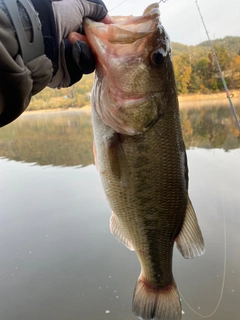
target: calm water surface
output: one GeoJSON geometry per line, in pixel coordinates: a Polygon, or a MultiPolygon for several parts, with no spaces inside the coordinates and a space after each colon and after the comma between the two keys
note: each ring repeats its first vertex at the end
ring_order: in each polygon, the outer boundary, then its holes
{"type": "MultiPolygon", "coordinates": [[[[81,111],[39,114],[25,114],[13,123],[0,130],[0,320],[136,320],[131,311],[132,294],[140,269],[135,253],[129,251],[110,234],[109,227],[110,209],[105,199],[98,174],[93,163],[92,148],[92,132],[90,115],[81,111]]],[[[232,117],[228,107],[211,106],[202,108],[183,108],[181,115],[188,157],[190,176],[190,196],[194,205],[206,242],[206,254],[202,257],[187,261],[175,250],[174,255],[174,274],[180,291],[187,303],[199,314],[210,315],[217,306],[222,292],[222,299],[218,309],[209,319],[220,320],[239,320],[240,284],[240,203],[239,199],[240,175],[240,136],[232,121],[232,117]]],[[[184,320],[201,319],[201,316],[193,312],[183,300],[184,320]]]]}

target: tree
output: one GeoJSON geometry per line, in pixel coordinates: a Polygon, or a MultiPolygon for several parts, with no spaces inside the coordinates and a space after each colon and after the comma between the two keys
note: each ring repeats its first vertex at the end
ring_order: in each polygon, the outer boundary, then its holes
{"type": "Polygon", "coordinates": [[[212,77],[212,69],[211,60],[206,58],[207,57],[201,57],[198,61],[196,65],[196,71],[199,78],[199,89],[204,93],[208,92],[209,88],[209,82],[212,77]]]}
{"type": "Polygon", "coordinates": [[[179,56],[173,57],[173,61],[175,76],[178,93],[179,93],[183,94],[188,93],[188,88],[190,84],[190,81],[192,69],[190,65],[190,63],[188,55],[181,55],[179,56]]]}
{"type": "MultiPolygon", "coordinates": [[[[231,57],[226,48],[227,47],[222,46],[218,46],[214,45],[214,49],[220,66],[222,71],[227,70],[229,69],[231,60],[231,57]]],[[[218,72],[218,70],[215,62],[215,71],[218,72]]]]}
{"type": "Polygon", "coordinates": [[[240,89],[240,55],[237,55],[233,61],[232,60],[231,67],[232,71],[230,81],[230,86],[231,88],[240,89]]]}

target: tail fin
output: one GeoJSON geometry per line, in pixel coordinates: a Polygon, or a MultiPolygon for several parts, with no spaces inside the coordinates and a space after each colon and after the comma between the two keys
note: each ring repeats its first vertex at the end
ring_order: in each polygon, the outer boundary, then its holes
{"type": "Polygon", "coordinates": [[[152,287],[147,284],[141,279],[139,278],[136,285],[133,298],[133,306],[132,304],[133,313],[141,319],[144,320],[180,320],[182,317],[182,312],[181,301],[180,303],[177,287],[173,279],[173,284],[165,288],[160,288],[152,287]]]}

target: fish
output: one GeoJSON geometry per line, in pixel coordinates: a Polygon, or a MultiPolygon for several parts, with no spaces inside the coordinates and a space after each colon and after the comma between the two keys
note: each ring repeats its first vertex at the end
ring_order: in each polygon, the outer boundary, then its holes
{"type": "Polygon", "coordinates": [[[141,16],[129,16],[115,18],[115,22],[109,25],[85,18],[83,27],[91,48],[96,57],[96,65],[95,78],[91,95],[92,121],[93,125],[95,162],[101,178],[101,182],[108,202],[111,208],[110,232],[131,251],[135,251],[141,266],[141,271],[133,294],[132,311],[141,320],[179,320],[182,316],[182,308],[176,283],[173,276],[172,265],[174,243],[185,259],[201,256],[204,252],[204,242],[194,209],[188,195],[188,169],[186,151],[181,130],[178,99],[172,60],[170,39],[160,20],[159,3],[149,5],[141,16]]]}

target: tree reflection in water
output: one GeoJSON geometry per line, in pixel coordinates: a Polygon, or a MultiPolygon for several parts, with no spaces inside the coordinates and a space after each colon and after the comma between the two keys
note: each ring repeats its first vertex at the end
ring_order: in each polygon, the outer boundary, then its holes
{"type": "Polygon", "coordinates": [[[90,113],[79,111],[59,111],[49,113],[31,114],[32,113],[25,114],[9,125],[0,129],[0,156],[5,157],[12,160],[28,162],[35,162],[39,165],[70,166],[76,166],[80,165],[85,166],[93,163],[93,158],[92,145],[93,137],[90,113]]]}
{"type": "MultiPolygon", "coordinates": [[[[81,111],[66,111],[43,113],[26,113],[14,122],[0,129],[0,157],[5,157],[12,160],[34,163],[41,165],[68,166],[85,166],[94,163],[92,148],[93,135],[91,121],[91,113],[81,111]]],[[[215,106],[207,107],[181,107],[180,112],[183,135],[187,149],[194,147],[211,149],[216,148],[221,148],[226,151],[233,149],[240,148],[240,134],[235,124],[229,106],[223,106],[219,107],[215,106]]],[[[236,111],[240,114],[239,106],[236,111]]]]}
{"type": "MultiPolygon", "coordinates": [[[[240,147],[240,132],[239,132],[233,117],[231,113],[230,107],[223,106],[219,107],[211,106],[213,107],[191,108],[182,108],[180,112],[182,123],[182,130],[187,150],[191,147],[205,148],[208,149],[221,148],[226,151],[240,147]]],[[[238,106],[237,110],[239,115],[240,109],[238,106]]]]}

